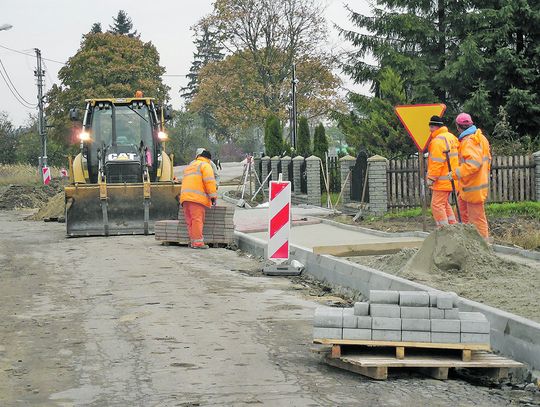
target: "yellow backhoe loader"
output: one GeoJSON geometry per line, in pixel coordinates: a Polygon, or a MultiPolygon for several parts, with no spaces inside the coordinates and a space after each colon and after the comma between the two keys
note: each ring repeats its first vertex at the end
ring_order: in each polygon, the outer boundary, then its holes
{"type": "MultiPolygon", "coordinates": [[[[140,97],[131,98],[101,99],[87,99],[79,137],[81,150],[70,163],[70,185],[65,187],[67,236],[87,236],[137,234],[153,234],[155,220],[176,219],[179,207],[178,198],[181,186],[174,178],[172,157],[165,153],[164,142],[168,139],[164,129],[164,121],[170,119],[170,108],[157,108],[153,98],[140,97]]],[[[71,109],[70,114],[71,121],[79,120],[77,109],[71,109]]]]}

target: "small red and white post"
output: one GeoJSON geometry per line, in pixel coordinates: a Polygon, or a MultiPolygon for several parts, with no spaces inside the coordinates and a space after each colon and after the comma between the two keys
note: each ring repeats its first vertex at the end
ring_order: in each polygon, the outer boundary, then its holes
{"type": "Polygon", "coordinates": [[[269,209],[269,224],[268,259],[273,260],[289,260],[289,240],[290,230],[291,208],[291,183],[288,181],[271,181],[269,191],[270,196],[269,209]]]}
{"type": "Polygon", "coordinates": [[[269,194],[270,198],[268,212],[269,210],[268,241],[267,254],[268,260],[273,261],[274,265],[268,266],[263,269],[264,274],[271,275],[297,275],[301,272],[288,264],[290,250],[289,245],[291,222],[291,192],[292,190],[290,181],[282,181],[280,176],[280,181],[271,181],[269,187],[269,194]]]}
{"type": "Polygon", "coordinates": [[[48,186],[51,180],[51,175],[50,168],[46,166],[45,166],[43,167],[42,168],[42,175],[43,183],[48,186]]]}

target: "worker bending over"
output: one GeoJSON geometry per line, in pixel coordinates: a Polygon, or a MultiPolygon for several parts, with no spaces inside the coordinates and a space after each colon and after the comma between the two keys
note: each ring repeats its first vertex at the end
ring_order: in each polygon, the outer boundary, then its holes
{"type": "MultiPolygon", "coordinates": [[[[218,167],[215,162],[215,160],[210,160],[209,163],[211,165],[214,172],[214,174],[216,182],[216,185],[219,189],[220,181],[220,176],[218,172],[218,167]]],[[[196,156],[200,155],[205,149],[203,148],[198,148],[196,151],[196,156]]]]}
{"type": "Polygon", "coordinates": [[[453,209],[449,202],[449,197],[453,190],[451,180],[452,179],[448,174],[449,170],[447,160],[449,160],[452,170],[458,166],[458,153],[459,141],[454,135],[450,133],[444,124],[442,118],[438,116],[432,116],[429,123],[431,135],[428,147],[429,152],[427,174],[427,184],[432,190],[431,210],[437,227],[456,223],[456,218],[453,209]]]}
{"type": "Polygon", "coordinates": [[[187,166],[184,171],[183,176],[180,198],[180,202],[183,208],[184,215],[191,243],[190,247],[197,249],[208,249],[208,246],[204,243],[203,232],[206,208],[216,205],[217,197],[217,190],[214,172],[210,164],[211,160],[211,153],[205,150],[200,151],[198,149],[196,159],[187,166]]]}
{"type": "Polygon", "coordinates": [[[466,113],[460,113],[456,118],[456,125],[459,132],[459,166],[451,171],[449,175],[459,181],[459,196],[458,203],[463,223],[471,223],[476,227],[480,235],[487,241],[489,236],[487,219],[485,213],[484,204],[488,196],[491,160],[490,145],[487,139],[482,133],[482,131],[475,126],[470,115],[466,113]]]}

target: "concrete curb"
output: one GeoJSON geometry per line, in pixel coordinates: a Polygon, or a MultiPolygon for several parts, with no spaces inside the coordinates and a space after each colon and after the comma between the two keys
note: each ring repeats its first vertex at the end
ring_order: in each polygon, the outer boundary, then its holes
{"type": "MultiPolygon", "coordinates": [[[[309,249],[297,246],[291,245],[291,258],[299,261],[305,265],[305,273],[321,281],[325,282],[338,290],[353,295],[360,295],[368,299],[369,290],[375,289],[384,290],[417,290],[437,292],[439,290],[339,258],[327,255],[316,255],[309,249]]],[[[491,340],[492,348],[504,355],[529,365],[533,369],[540,370],[540,324],[522,317],[467,299],[459,297],[457,305],[465,311],[476,311],[481,312],[489,319],[491,326],[491,340]]],[[[256,256],[264,257],[267,245],[265,241],[241,232],[235,231],[239,248],[256,256]]]]}
{"type": "MultiPolygon", "coordinates": [[[[395,237],[425,237],[430,236],[428,232],[417,231],[403,232],[388,232],[376,230],[354,225],[349,225],[322,218],[317,218],[322,221],[322,223],[337,227],[347,230],[356,231],[381,237],[386,237],[390,238],[395,237]]],[[[492,245],[492,247],[495,252],[523,257],[524,258],[540,261],[540,252],[537,252],[513,247],[496,244],[492,245]]]]}

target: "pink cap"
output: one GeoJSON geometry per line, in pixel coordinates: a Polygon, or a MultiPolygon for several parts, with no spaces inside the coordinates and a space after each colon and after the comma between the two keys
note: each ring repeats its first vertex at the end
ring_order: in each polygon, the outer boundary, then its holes
{"type": "Polygon", "coordinates": [[[456,118],[455,120],[456,124],[460,126],[461,127],[467,127],[473,125],[473,121],[470,115],[466,113],[460,113],[456,118]]]}

